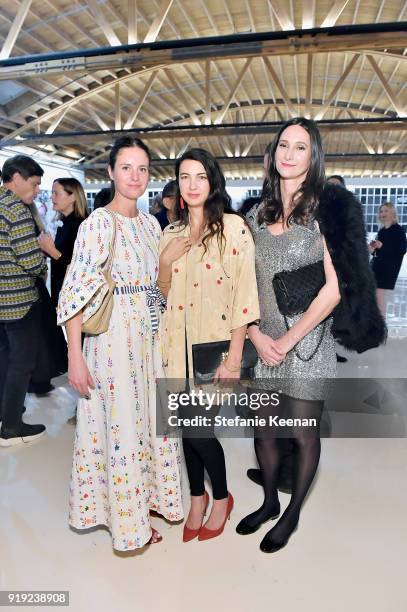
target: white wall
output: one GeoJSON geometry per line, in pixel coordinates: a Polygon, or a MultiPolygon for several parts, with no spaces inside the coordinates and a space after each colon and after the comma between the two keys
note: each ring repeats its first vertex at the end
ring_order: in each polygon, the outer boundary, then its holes
{"type": "Polygon", "coordinates": [[[45,153],[35,151],[27,147],[8,147],[0,150],[0,167],[2,167],[4,162],[9,158],[18,154],[24,154],[33,158],[44,170],[44,175],[41,182],[41,189],[50,190],[53,182],[56,178],[69,177],[77,178],[84,185],[84,172],[76,166],[67,163],[65,159],[56,156],[52,157],[45,153]]]}
{"type": "Polygon", "coordinates": [[[51,157],[47,153],[35,151],[27,147],[11,147],[0,150],[0,169],[8,158],[18,154],[24,154],[29,156],[37,162],[44,170],[44,174],[41,180],[41,192],[36,202],[44,222],[47,230],[54,234],[56,230],[56,215],[52,208],[52,204],[50,198],[50,193],[54,180],[58,178],[69,177],[75,178],[84,185],[84,172],[77,167],[67,163],[65,159],[57,157],[51,157]]]}

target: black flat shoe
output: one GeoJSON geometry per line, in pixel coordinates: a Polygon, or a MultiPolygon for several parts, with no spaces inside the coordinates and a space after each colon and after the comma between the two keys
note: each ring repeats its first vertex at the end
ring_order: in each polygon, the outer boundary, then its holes
{"type": "Polygon", "coordinates": [[[289,535],[285,541],[281,542],[276,541],[268,534],[264,537],[260,544],[260,550],[265,553],[274,553],[280,550],[285,547],[293,533],[298,529],[298,523],[293,530],[289,535]]]}
{"type": "Polygon", "coordinates": [[[240,535],[249,535],[256,532],[263,524],[269,520],[273,520],[277,518],[280,514],[280,503],[272,510],[272,515],[268,518],[260,522],[253,526],[248,523],[246,519],[247,517],[243,518],[236,527],[236,532],[240,535]]]}

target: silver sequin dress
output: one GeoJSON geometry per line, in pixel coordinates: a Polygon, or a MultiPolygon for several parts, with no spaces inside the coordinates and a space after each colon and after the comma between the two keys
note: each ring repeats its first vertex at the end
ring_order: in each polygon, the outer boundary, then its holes
{"type": "MultiPolygon", "coordinates": [[[[315,223],[311,220],[307,227],[295,223],[287,232],[277,236],[272,235],[265,224],[258,224],[257,218],[261,203],[248,213],[247,221],[253,231],[255,243],[256,270],[260,307],[260,330],[275,339],[287,332],[283,316],[279,312],[272,284],[275,273],[285,270],[293,270],[323,259],[323,244],[322,237],[315,223]]],[[[336,356],[335,343],[331,333],[332,319],[327,320],[324,336],[318,349],[311,361],[303,361],[298,358],[294,350],[290,351],[281,365],[272,367],[265,366],[259,359],[256,369],[255,388],[268,389],[276,389],[291,397],[310,400],[324,400],[329,392],[331,381],[336,375],[336,356]]],[[[322,332],[322,322],[295,346],[301,357],[305,358],[313,353],[322,332]]],[[[290,328],[302,315],[287,318],[290,328]]]]}

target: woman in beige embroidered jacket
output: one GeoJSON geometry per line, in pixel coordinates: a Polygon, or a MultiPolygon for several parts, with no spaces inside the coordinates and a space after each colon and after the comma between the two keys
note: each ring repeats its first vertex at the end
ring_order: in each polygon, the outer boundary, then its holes
{"type": "MultiPolygon", "coordinates": [[[[230,340],[228,356],[219,366],[215,375],[215,380],[239,379],[243,345],[248,324],[259,318],[259,312],[254,260],[254,245],[250,231],[241,217],[233,213],[225,186],[225,180],[217,161],[207,152],[201,149],[190,149],[176,163],[176,173],[179,189],[177,204],[180,220],[166,228],[160,246],[160,268],[158,282],[168,301],[163,324],[164,360],[167,378],[192,378],[192,345],[207,342],[230,340]]],[[[184,529],[184,542],[198,536],[202,540],[217,536],[222,532],[233,505],[233,498],[227,488],[225,462],[222,446],[215,437],[189,437],[184,428],[183,444],[191,492],[191,508],[184,529]],[[204,487],[204,472],[206,468],[211,482],[214,500],[208,522],[201,526],[209,499],[204,487]]]]}

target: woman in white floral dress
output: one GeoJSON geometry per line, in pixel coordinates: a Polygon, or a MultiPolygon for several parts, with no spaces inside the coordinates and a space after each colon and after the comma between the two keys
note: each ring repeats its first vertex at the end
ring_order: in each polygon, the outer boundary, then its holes
{"type": "Polygon", "coordinates": [[[137,210],[137,198],[143,194],[148,184],[149,150],[140,140],[125,137],[116,142],[110,153],[109,174],[115,184],[115,198],[106,208],[95,210],[80,227],[70,267],[62,288],[58,308],[59,323],[66,325],[69,357],[68,379],[81,396],[78,407],[71,485],[69,523],[73,528],[84,529],[105,524],[111,531],[114,549],[124,551],[135,549],[161,540],[161,536],[150,525],[150,510],[154,510],[168,520],[177,521],[183,518],[181,498],[179,444],[177,439],[156,436],[155,420],[156,402],[156,378],[163,377],[158,327],[159,303],[156,281],[158,270],[158,244],[161,232],[155,217],[137,210]],[[98,308],[108,288],[100,268],[106,264],[115,226],[116,236],[112,272],[116,285],[113,310],[108,331],[99,335],[85,337],[83,353],[81,349],[81,326],[98,308]]]}

